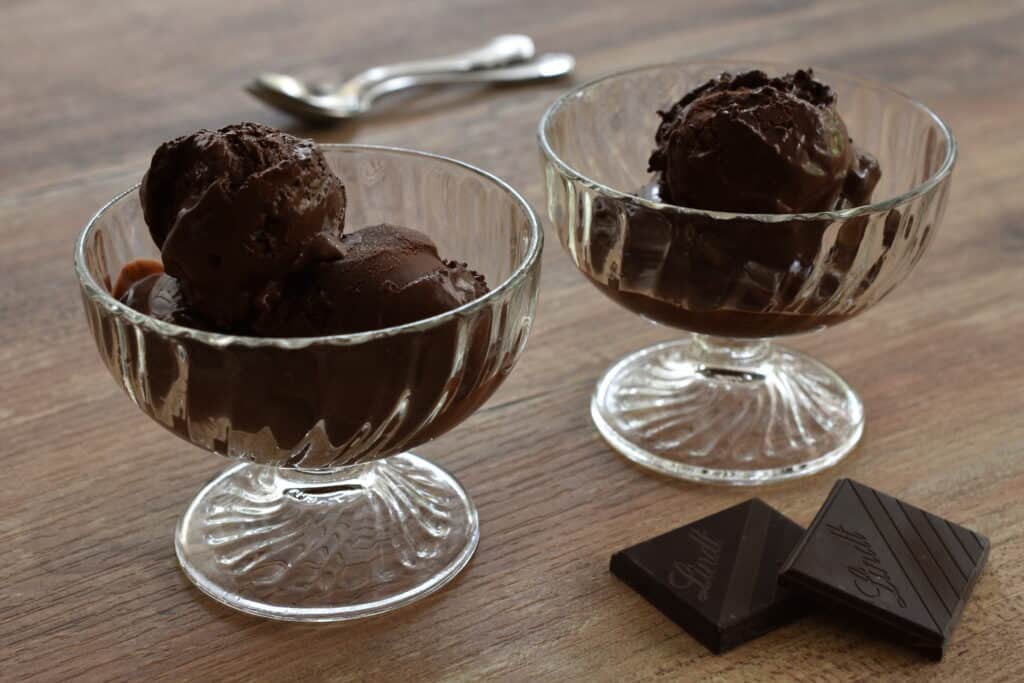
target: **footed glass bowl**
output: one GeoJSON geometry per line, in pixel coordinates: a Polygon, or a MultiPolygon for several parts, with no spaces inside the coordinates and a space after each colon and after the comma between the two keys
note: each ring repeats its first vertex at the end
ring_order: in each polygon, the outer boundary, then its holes
{"type": "Polygon", "coordinates": [[[203,592],[236,609],[266,617],[302,621],[332,621],[383,613],[427,595],[451,580],[470,560],[479,539],[478,513],[466,492],[448,472],[407,451],[450,430],[479,407],[506,378],[524,348],[535,311],[543,236],[535,213],[517,192],[494,176],[456,160],[408,150],[352,145],[325,145],[323,153],[346,185],[348,230],[384,222],[416,228],[434,239],[443,257],[464,261],[488,278],[489,294],[448,313],[401,326],[357,334],[285,339],[244,337],[209,333],[161,322],[128,308],[111,297],[110,286],[124,264],[139,257],[159,258],[142,216],[137,187],[113,199],[88,223],[77,244],[75,263],[88,322],[103,361],[137,406],[156,422],[196,446],[239,460],[199,491],[181,518],[176,534],[176,552],[186,574],[203,592]]]}
{"type": "Polygon", "coordinates": [[[605,77],[564,94],[548,109],[538,128],[549,215],[576,267],[606,296],[649,320],[693,333],[687,337],[636,352],[615,364],[601,379],[591,402],[592,418],[605,439],[628,459],[665,474],[698,481],[733,484],[759,484],[807,475],[836,463],[857,444],[864,426],[863,404],[847,383],[820,361],[769,342],[774,337],[822,329],[849,319],[878,302],[906,277],[933,239],[942,216],[957,151],[949,126],[923,104],[883,86],[823,69],[815,73],[838,93],[838,108],[856,145],[877,157],[883,174],[869,206],[805,214],[742,214],[706,211],[660,203],[649,189],[653,179],[646,169],[662,110],[716,74],[757,68],[776,75],[797,70],[797,65],[713,61],[650,66],[605,77]]]}

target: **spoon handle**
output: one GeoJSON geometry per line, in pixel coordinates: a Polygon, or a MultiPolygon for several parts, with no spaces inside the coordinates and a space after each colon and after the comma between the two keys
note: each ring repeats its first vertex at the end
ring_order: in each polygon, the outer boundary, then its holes
{"type": "Polygon", "coordinates": [[[471,83],[508,83],[560,77],[571,73],[575,65],[575,61],[571,54],[560,53],[546,53],[533,59],[523,62],[501,67],[458,72],[438,72],[398,76],[376,84],[362,92],[359,103],[365,108],[369,108],[379,97],[402,90],[427,85],[441,85],[471,83]]]}
{"type": "Polygon", "coordinates": [[[373,67],[355,76],[340,86],[337,91],[338,95],[359,99],[367,92],[381,83],[395,79],[434,73],[462,73],[502,67],[531,59],[535,53],[535,47],[531,38],[525,35],[509,34],[497,36],[483,46],[448,56],[373,67]]]}

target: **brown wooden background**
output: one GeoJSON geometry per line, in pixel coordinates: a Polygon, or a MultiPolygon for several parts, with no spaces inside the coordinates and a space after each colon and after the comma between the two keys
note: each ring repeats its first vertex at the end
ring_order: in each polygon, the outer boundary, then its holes
{"type": "MultiPolygon", "coordinates": [[[[0,6],[0,559],[0,680],[280,680],[436,680],[865,679],[886,676],[957,681],[1024,678],[1024,266],[1024,2],[1009,0],[820,2],[755,0],[616,2],[337,2],[87,2],[6,0],[0,6]],[[86,331],[71,266],[72,241],[89,215],[109,197],[137,180],[156,144],[178,134],[246,119],[290,127],[291,121],[265,109],[238,88],[256,71],[269,68],[325,77],[388,61],[452,51],[509,30],[531,33],[542,49],[572,50],[579,58],[578,80],[649,61],[717,55],[795,60],[875,77],[922,98],[950,121],[962,145],[953,194],[939,239],[908,282],[880,307],[839,328],[791,342],[825,359],[855,384],[867,405],[867,431],[860,448],[837,468],[811,479],[756,493],[806,524],[838,476],[855,477],[991,536],[993,554],[944,661],[940,665],[817,616],[715,658],[607,573],[612,551],[752,495],[749,491],[690,486],[647,474],[618,457],[599,439],[587,416],[587,399],[600,372],[622,353],[673,336],[615,308],[574,273],[555,238],[548,241],[539,323],[516,373],[485,408],[455,432],[420,450],[454,471],[475,497],[482,518],[482,542],[474,561],[450,588],[410,608],[374,620],[330,627],[281,624],[234,613],[197,593],[178,570],[172,547],[174,522],[197,488],[226,464],[177,440],[142,417],[103,370],[86,331]]],[[[307,132],[324,141],[355,140],[410,146],[456,156],[499,174],[543,206],[534,130],[546,106],[569,82],[536,87],[445,91],[355,125],[307,132]]]]}

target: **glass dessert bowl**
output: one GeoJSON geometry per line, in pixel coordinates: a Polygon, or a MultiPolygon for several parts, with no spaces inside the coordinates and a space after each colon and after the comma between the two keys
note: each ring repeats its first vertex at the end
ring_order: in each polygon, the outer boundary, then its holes
{"type": "Polygon", "coordinates": [[[658,201],[647,167],[660,112],[698,86],[721,73],[760,69],[773,73],[796,71],[794,66],[730,61],[661,64],[608,76],[570,91],[552,104],[540,123],[539,140],[546,183],[548,213],[576,267],[606,296],[649,320],[693,333],[683,339],[653,346],[624,357],[601,377],[591,403],[592,420],[609,443],[629,459],[664,474],[704,482],[753,485],[808,475],[835,464],[859,442],[865,421],[862,402],[848,384],[822,362],[772,343],[770,338],[822,329],[850,319],[879,301],[907,276],[933,239],[942,216],[957,151],[949,126],[923,104],[889,88],[837,73],[816,70],[837,94],[838,108],[853,141],[876,157],[882,176],[868,205],[806,213],[735,213],[695,209],[658,201]]]}
{"type": "Polygon", "coordinates": [[[383,613],[440,589],[467,564],[479,541],[478,513],[466,492],[448,472],[407,451],[450,430],[477,409],[505,379],[524,348],[534,315],[543,238],[536,215],[518,193],[498,178],[461,162],[411,150],[351,145],[322,145],[328,164],[347,186],[349,221],[358,225],[392,222],[417,226],[446,253],[473,264],[492,284],[491,292],[451,311],[404,325],[359,333],[303,338],[246,337],[208,332],[167,323],[134,310],[111,297],[110,284],[127,262],[160,256],[148,233],[136,187],[113,199],[89,222],[76,245],[75,264],[90,329],[105,364],[139,408],[164,427],[200,448],[240,460],[201,489],[176,528],[176,553],[187,575],[203,592],[232,607],[261,616],[300,621],[332,621],[383,613]]]}

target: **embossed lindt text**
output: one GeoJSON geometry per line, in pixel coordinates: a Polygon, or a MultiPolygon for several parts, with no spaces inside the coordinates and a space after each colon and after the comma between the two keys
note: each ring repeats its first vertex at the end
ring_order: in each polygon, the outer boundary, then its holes
{"type": "Polygon", "coordinates": [[[880,597],[883,591],[891,593],[900,607],[908,607],[906,602],[882,565],[880,557],[863,534],[847,529],[841,525],[826,524],[832,535],[846,542],[860,554],[860,565],[848,566],[848,571],[854,579],[854,584],[858,591],[867,597],[874,598],[880,597]]]}
{"type": "Polygon", "coordinates": [[[697,588],[696,598],[702,602],[708,600],[713,579],[716,574],[721,553],[721,543],[702,530],[696,529],[688,531],[688,538],[694,545],[698,553],[696,560],[692,562],[675,561],[668,578],[671,585],[678,589],[697,588]]]}

